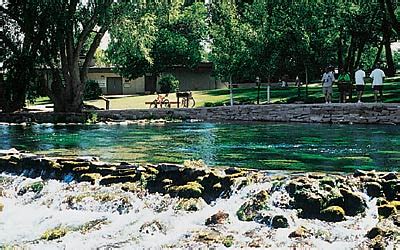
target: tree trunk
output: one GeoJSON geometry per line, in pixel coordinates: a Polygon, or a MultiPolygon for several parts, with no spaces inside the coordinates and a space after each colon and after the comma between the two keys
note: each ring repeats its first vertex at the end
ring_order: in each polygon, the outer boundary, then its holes
{"type": "Polygon", "coordinates": [[[384,41],[381,41],[380,45],[379,45],[377,53],[373,64],[372,67],[374,67],[379,63],[383,49],[384,43],[384,41]]]}
{"type": "Polygon", "coordinates": [[[13,71],[10,76],[5,82],[5,99],[4,112],[14,112],[20,110],[25,107],[26,96],[27,90],[27,84],[30,82],[33,75],[32,65],[29,65],[30,59],[24,56],[19,56],[15,64],[15,68],[11,70],[13,71]]]}
{"type": "Polygon", "coordinates": [[[393,59],[390,40],[386,40],[385,43],[385,53],[386,57],[387,69],[386,75],[390,77],[393,77],[395,74],[395,67],[393,59]]]}
{"type": "Polygon", "coordinates": [[[340,69],[344,67],[343,62],[343,33],[341,29],[339,36],[338,43],[338,48],[337,52],[338,56],[338,68],[340,69]]]}
{"type": "Polygon", "coordinates": [[[391,4],[389,8],[385,8],[385,3],[381,0],[380,2],[381,8],[384,12],[384,15],[382,21],[383,42],[385,47],[385,51],[387,68],[387,73],[386,71],[387,76],[394,76],[395,74],[395,69],[391,48],[391,41],[392,25],[389,21],[387,16],[389,15],[390,18],[391,14],[389,13],[391,4]]]}

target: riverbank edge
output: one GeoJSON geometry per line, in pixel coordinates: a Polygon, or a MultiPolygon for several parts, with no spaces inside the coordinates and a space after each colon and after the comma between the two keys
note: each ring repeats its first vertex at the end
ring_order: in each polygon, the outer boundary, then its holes
{"type": "Polygon", "coordinates": [[[52,123],[56,124],[61,123],[75,123],[79,124],[103,122],[105,123],[120,122],[131,120],[152,120],[156,119],[173,120],[190,120],[213,121],[282,122],[315,123],[342,124],[385,124],[396,125],[400,124],[400,104],[396,103],[368,103],[364,104],[280,104],[258,105],[248,105],[200,108],[146,109],[112,110],[101,110],[85,111],[81,113],[28,112],[0,113],[0,122],[12,124],[52,123]]]}

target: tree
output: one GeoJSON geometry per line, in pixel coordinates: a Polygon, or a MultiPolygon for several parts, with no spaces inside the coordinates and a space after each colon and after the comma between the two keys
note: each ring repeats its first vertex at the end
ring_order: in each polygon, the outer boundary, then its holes
{"type": "Polygon", "coordinates": [[[202,59],[203,49],[202,42],[207,38],[207,28],[206,24],[207,10],[203,3],[194,3],[187,6],[178,1],[170,3],[160,1],[148,6],[136,12],[126,11],[123,16],[115,26],[110,30],[111,40],[107,51],[108,57],[113,65],[115,65],[117,72],[126,77],[132,79],[142,76],[146,73],[151,73],[158,74],[164,71],[167,67],[175,65],[182,65],[190,67],[196,66],[202,59]]]}
{"type": "Polygon", "coordinates": [[[113,1],[99,1],[91,0],[83,2],[76,0],[68,0],[46,2],[30,0],[25,1],[17,0],[9,0],[6,5],[1,7],[2,11],[6,13],[6,19],[8,32],[7,45],[11,52],[6,58],[6,65],[9,69],[7,76],[8,82],[12,83],[11,90],[8,96],[15,104],[6,110],[13,110],[20,109],[24,104],[27,85],[34,77],[36,71],[35,67],[48,68],[52,71],[52,84],[49,93],[50,97],[54,103],[54,110],[58,112],[81,112],[83,105],[83,93],[84,85],[87,79],[88,67],[102,38],[112,22],[113,18],[112,11],[119,8],[113,8],[113,1]],[[16,32],[12,32],[13,28],[16,32]],[[17,46],[22,41],[21,45],[17,46]]]}
{"type": "Polygon", "coordinates": [[[50,67],[53,73],[53,82],[50,96],[54,103],[54,110],[57,112],[80,112],[83,107],[83,93],[84,85],[87,80],[88,67],[99,45],[102,38],[112,22],[113,12],[112,5],[113,1],[89,1],[85,4],[77,0],[67,1],[51,2],[53,10],[48,14],[52,19],[52,24],[49,30],[48,36],[42,49],[42,54],[46,59],[46,65],[50,67]],[[89,44],[88,49],[84,50],[85,43],[89,44]]]}
{"type": "Polygon", "coordinates": [[[210,35],[212,46],[212,50],[210,56],[211,61],[214,63],[214,68],[215,74],[225,81],[229,81],[230,95],[230,104],[233,105],[233,95],[232,78],[239,75],[241,71],[243,73],[250,68],[243,65],[252,65],[253,62],[249,48],[248,43],[250,36],[255,35],[249,24],[242,23],[240,19],[235,5],[228,2],[222,2],[220,3],[214,3],[211,7],[211,30],[210,35]]]}
{"type": "Polygon", "coordinates": [[[22,109],[25,105],[25,100],[28,92],[33,86],[37,76],[35,67],[40,65],[41,61],[38,57],[41,44],[41,41],[45,38],[49,21],[47,13],[51,9],[45,4],[37,1],[29,0],[10,0],[0,7],[2,14],[0,18],[3,25],[2,48],[1,59],[5,72],[5,107],[2,108],[6,112],[12,112],[22,109]]]}

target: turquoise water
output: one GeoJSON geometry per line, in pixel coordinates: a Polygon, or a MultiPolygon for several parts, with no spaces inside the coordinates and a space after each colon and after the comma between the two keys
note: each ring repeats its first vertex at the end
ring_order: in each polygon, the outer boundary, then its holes
{"type": "Polygon", "coordinates": [[[400,130],[397,126],[302,124],[240,123],[168,123],[166,124],[129,125],[66,125],[0,126],[0,149],[8,149],[14,147],[21,150],[52,156],[98,156],[102,161],[122,162],[144,162],[155,163],[164,162],[181,163],[185,160],[196,160],[201,159],[209,165],[216,166],[234,166],[265,169],[315,170],[326,171],[351,171],[355,169],[373,169],[389,171],[398,171],[400,167],[400,130]]]}

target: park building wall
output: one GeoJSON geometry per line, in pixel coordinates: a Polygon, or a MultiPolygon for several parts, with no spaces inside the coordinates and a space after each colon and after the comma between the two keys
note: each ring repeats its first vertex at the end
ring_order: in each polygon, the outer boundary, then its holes
{"type": "Polygon", "coordinates": [[[171,74],[175,76],[180,82],[180,91],[192,91],[201,90],[220,89],[226,87],[220,80],[213,76],[212,67],[212,63],[204,62],[206,63],[200,63],[196,68],[191,69],[181,66],[174,66],[169,68],[164,72],[158,76],[148,73],[141,77],[132,80],[125,78],[114,72],[111,67],[93,67],[89,68],[88,77],[89,80],[93,80],[99,83],[99,86],[102,90],[103,94],[108,95],[120,95],[143,94],[151,94],[159,91],[158,81],[162,75],[171,74]]]}

